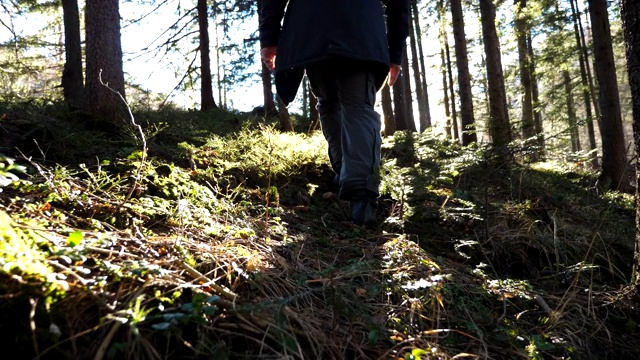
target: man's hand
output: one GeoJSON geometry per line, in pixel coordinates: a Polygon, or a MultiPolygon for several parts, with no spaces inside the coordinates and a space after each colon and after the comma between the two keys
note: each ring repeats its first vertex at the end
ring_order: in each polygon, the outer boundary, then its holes
{"type": "Polygon", "coordinates": [[[274,71],[275,69],[275,62],[277,51],[277,47],[275,46],[268,46],[270,47],[265,47],[261,49],[261,57],[262,61],[267,67],[270,71],[274,71]]]}
{"type": "Polygon", "coordinates": [[[401,66],[397,64],[391,64],[389,73],[388,78],[388,83],[390,87],[394,85],[398,78],[401,72],[401,66]]]}

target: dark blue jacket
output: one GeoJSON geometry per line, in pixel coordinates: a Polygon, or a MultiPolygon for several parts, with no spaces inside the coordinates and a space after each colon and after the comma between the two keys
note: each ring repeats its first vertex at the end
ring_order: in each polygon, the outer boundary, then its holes
{"type": "Polygon", "coordinates": [[[378,89],[388,74],[390,63],[401,64],[402,56],[408,31],[409,11],[409,0],[380,0],[264,0],[260,15],[260,39],[261,47],[278,46],[276,61],[276,88],[283,101],[288,104],[294,98],[303,75],[305,65],[331,57],[344,57],[363,61],[371,66],[376,75],[378,89]],[[386,11],[383,10],[382,3],[386,4],[386,11]]]}

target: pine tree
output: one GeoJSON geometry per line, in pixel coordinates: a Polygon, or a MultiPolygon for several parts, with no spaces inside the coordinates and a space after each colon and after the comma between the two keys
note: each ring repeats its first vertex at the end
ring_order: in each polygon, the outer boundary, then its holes
{"type": "Polygon", "coordinates": [[[89,111],[98,116],[119,124],[128,122],[126,110],[120,96],[125,97],[123,65],[120,29],[119,0],[103,0],[101,1],[87,1],[85,10],[86,52],[86,83],[87,103],[89,111]]]}

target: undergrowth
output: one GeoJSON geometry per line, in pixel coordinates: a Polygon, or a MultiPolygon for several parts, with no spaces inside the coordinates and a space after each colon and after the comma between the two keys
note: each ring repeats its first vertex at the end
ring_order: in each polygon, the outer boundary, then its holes
{"type": "Polygon", "coordinates": [[[148,144],[148,156],[143,158],[135,132],[114,131],[81,113],[70,114],[55,108],[4,107],[0,126],[16,135],[0,144],[4,156],[0,158],[0,266],[0,343],[27,358],[240,359],[581,359],[638,358],[638,309],[621,295],[630,277],[634,240],[634,200],[623,193],[599,194],[593,186],[595,174],[569,162],[503,165],[483,146],[463,148],[432,135],[401,133],[384,139],[379,208],[380,226],[370,231],[347,221],[348,205],[336,198],[322,134],[280,133],[272,122],[246,115],[223,112],[201,113],[172,111],[136,114],[148,144]]]}

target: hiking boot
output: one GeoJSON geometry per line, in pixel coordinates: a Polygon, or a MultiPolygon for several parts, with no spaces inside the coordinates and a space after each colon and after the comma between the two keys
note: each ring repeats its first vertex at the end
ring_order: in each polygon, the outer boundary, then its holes
{"type": "Polygon", "coordinates": [[[377,222],[376,205],[376,200],[373,198],[367,197],[349,201],[350,207],[351,219],[353,223],[367,227],[371,227],[375,226],[377,222]]]}

